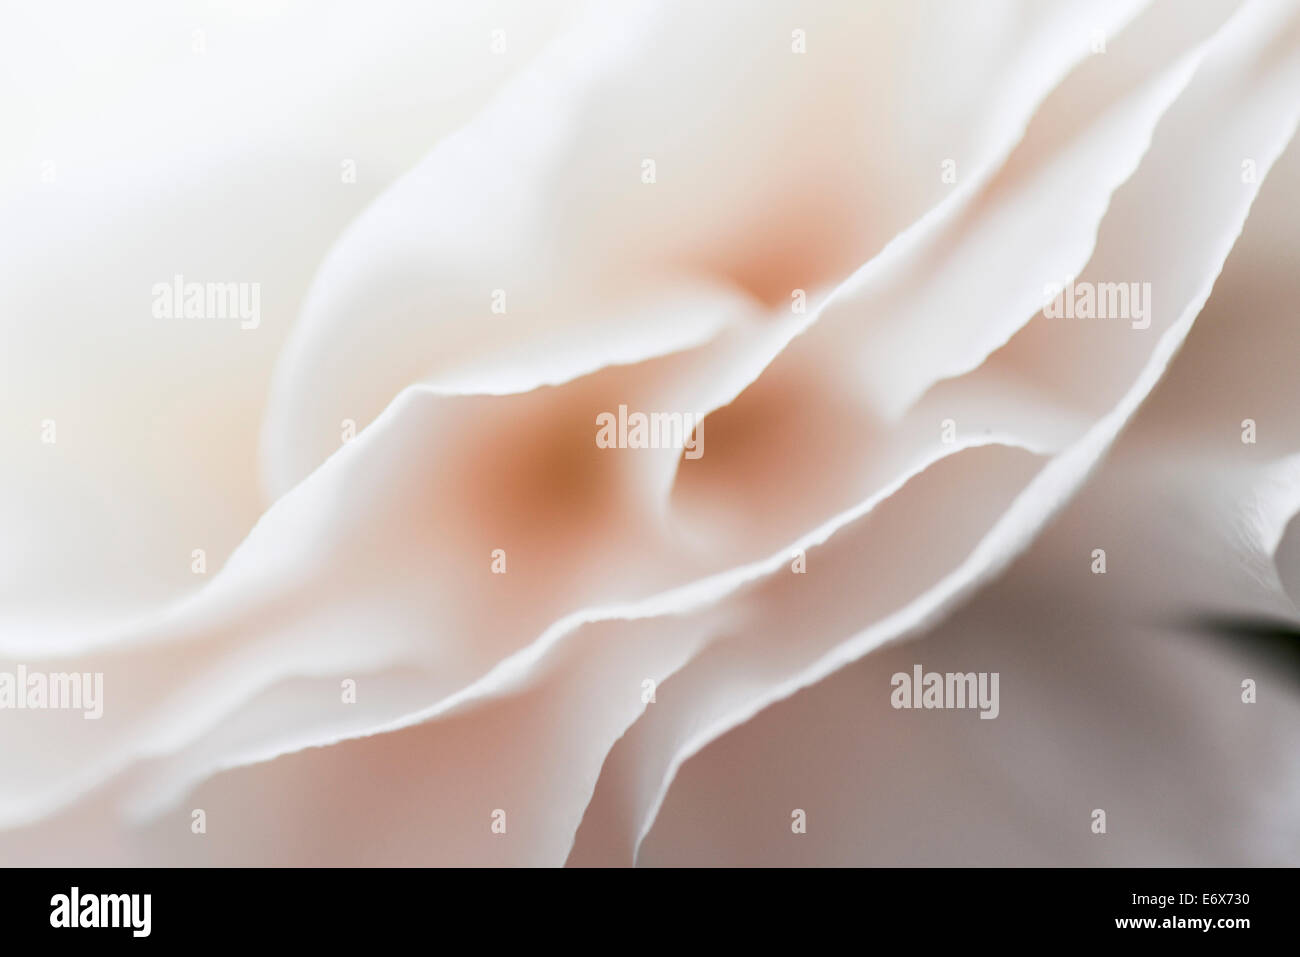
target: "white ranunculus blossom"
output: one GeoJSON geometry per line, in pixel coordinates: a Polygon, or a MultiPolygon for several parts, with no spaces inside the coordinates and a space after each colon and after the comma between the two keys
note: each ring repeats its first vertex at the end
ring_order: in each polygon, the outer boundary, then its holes
{"type": "Polygon", "coordinates": [[[1206,631],[1250,618],[1294,625],[1300,584],[1300,402],[1296,382],[1300,167],[1300,3],[1289,0],[829,3],[621,3],[162,5],[127,21],[95,4],[23,9],[0,40],[12,150],[3,158],[0,311],[0,706],[4,674],[102,674],[102,711],[0,707],[0,860],[48,864],[1294,863],[1300,855],[1298,700],[1282,668],[1206,631]],[[891,707],[891,676],[915,668],[1000,675],[996,718],[891,707]],[[597,425],[607,415],[626,446],[628,412],[679,416],[687,434],[643,448],[603,448],[597,425]],[[1108,809],[1109,842],[1089,831],[1094,810],[1108,809]]]}

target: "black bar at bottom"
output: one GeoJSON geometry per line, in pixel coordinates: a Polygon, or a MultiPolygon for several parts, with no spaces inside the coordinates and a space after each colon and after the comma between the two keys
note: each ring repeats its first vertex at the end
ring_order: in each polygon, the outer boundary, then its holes
{"type": "Polygon", "coordinates": [[[893,869],[624,871],[618,873],[395,869],[193,869],[0,869],[0,927],[6,944],[51,943],[75,935],[77,944],[167,942],[290,942],[296,946],[417,940],[436,946],[459,946],[456,941],[498,943],[502,935],[522,934],[536,944],[553,936],[604,943],[617,950],[617,936],[681,944],[699,943],[700,931],[724,941],[789,935],[809,941],[830,932],[851,934],[860,944],[883,943],[895,935],[926,945],[947,941],[978,943],[1132,938],[1137,943],[1215,941],[1215,947],[1296,937],[1294,869],[893,869]]]}

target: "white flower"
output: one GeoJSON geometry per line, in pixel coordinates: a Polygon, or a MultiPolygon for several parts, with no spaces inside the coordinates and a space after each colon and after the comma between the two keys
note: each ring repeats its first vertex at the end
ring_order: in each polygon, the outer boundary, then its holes
{"type": "Polygon", "coordinates": [[[1204,621],[1255,615],[1294,624],[1300,470],[1294,318],[1300,156],[1289,145],[1300,113],[1300,8],[1289,2],[763,4],[735,2],[361,8],[324,17],[315,6],[206,15],[190,30],[87,6],[76,30],[35,9],[0,41],[19,149],[4,176],[3,435],[0,511],[0,670],[103,674],[103,717],[49,709],[0,710],[0,858],[31,863],[1177,863],[1295,862],[1300,771],[1286,744],[1300,705],[1279,669],[1194,634],[1204,621]],[[889,676],[913,667],[1001,674],[999,717],[891,710],[889,676]],[[597,442],[597,418],[627,410],[705,418],[693,456],[674,443],[597,442]],[[1047,287],[1097,298],[1058,315],[1047,287]],[[1106,842],[1088,826],[1095,809],[1110,809],[1106,842]],[[1239,684],[1258,678],[1259,702],[1244,704],[1239,684]],[[174,308],[149,308],[158,286],[174,308]]]}

